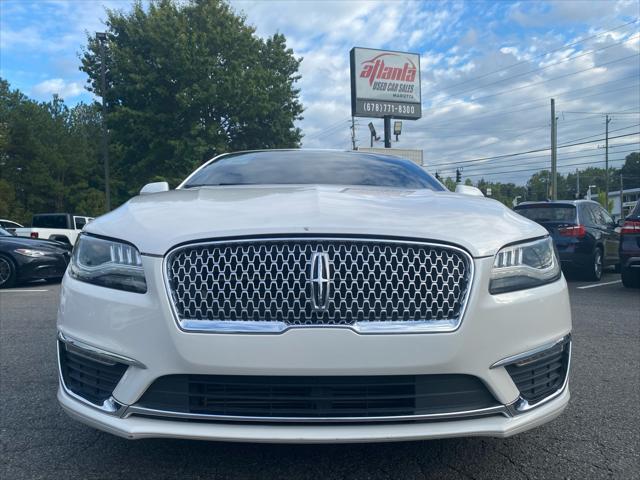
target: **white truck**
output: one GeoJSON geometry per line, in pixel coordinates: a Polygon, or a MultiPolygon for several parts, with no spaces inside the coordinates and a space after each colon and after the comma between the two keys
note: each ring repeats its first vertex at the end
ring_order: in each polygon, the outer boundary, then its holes
{"type": "Polygon", "coordinates": [[[85,225],[94,219],[93,217],[63,213],[53,213],[49,214],[38,214],[33,216],[32,220],[31,227],[16,228],[14,233],[18,236],[54,240],[67,243],[74,245],[80,233],[85,225]]]}

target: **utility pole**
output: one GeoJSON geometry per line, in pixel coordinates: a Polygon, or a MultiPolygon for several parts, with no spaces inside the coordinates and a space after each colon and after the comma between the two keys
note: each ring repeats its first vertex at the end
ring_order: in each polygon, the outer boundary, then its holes
{"type": "Polygon", "coordinates": [[[624,219],[623,195],[623,176],[624,175],[620,174],[619,182],[620,194],[620,219],[624,219]]]}
{"type": "Polygon", "coordinates": [[[579,169],[576,168],[576,199],[579,199],[580,197],[580,182],[579,169]]]}
{"type": "Polygon", "coordinates": [[[356,150],[356,146],[355,129],[355,118],[356,117],[352,116],[351,125],[351,134],[352,146],[352,150],[356,150]]]}
{"type": "Polygon", "coordinates": [[[551,200],[557,200],[557,121],[555,113],[555,101],[552,97],[551,102],[551,178],[551,200]]]}
{"type": "Polygon", "coordinates": [[[106,208],[107,213],[111,210],[111,203],[109,169],[108,142],[108,136],[106,120],[106,64],[105,46],[106,38],[106,33],[102,32],[96,32],[96,38],[100,44],[101,68],[101,81],[102,113],[102,138],[101,145],[104,167],[105,186],[106,208]]]}
{"type": "Polygon", "coordinates": [[[609,203],[608,204],[609,183],[609,170],[608,165],[609,167],[608,156],[608,127],[611,120],[609,117],[609,114],[606,115],[605,136],[605,195],[605,204],[604,206],[607,211],[610,209],[608,209],[609,203]]]}

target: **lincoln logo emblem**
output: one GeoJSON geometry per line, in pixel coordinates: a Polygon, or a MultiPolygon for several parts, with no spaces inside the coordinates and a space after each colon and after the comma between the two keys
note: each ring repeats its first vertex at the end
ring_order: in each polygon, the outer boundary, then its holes
{"type": "Polygon", "coordinates": [[[323,311],[327,309],[329,304],[331,284],[331,280],[330,263],[328,254],[324,252],[314,252],[309,263],[311,275],[309,281],[311,285],[311,296],[313,309],[317,311],[323,311]]]}

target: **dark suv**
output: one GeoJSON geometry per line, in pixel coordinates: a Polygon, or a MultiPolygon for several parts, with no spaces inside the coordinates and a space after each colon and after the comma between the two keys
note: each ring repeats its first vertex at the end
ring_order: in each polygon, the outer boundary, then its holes
{"type": "Polygon", "coordinates": [[[513,208],[516,212],[542,225],[547,229],[554,240],[562,266],[565,271],[577,272],[589,280],[599,281],[606,266],[613,265],[618,266],[620,262],[619,253],[619,234],[616,230],[617,224],[609,214],[599,203],[588,200],[567,201],[525,202],[513,208]]]}
{"type": "Polygon", "coordinates": [[[628,288],[640,288],[640,201],[638,201],[630,214],[625,220],[621,230],[619,256],[620,254],[621,272],[623,285],[628,288]]]}

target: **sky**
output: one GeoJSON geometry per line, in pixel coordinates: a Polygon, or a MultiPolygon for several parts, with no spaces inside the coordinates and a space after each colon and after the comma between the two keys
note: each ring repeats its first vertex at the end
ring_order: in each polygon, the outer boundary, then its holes
{"type": "MultiPolygon", "coordinates": [[[[281,32],[297,57],[302,57],[299,86],[305,111],[298,125],[304,132],[303,148],[351,148],[350,115],[349,50],[354,46],[414,52],[421,55],[422,119],[404,122],[401,137],[392,147],[422,149],[427,170],[454,177],[456,168],[461,166],[465,178],[522,183],[536,170],[549,166],[550,124],[550,98],[555,98],[558,121],[559,173],[604,165],[605,113],[610,112],[610,161],[619,168],[628,152],[640,149],[640,3],[636,0],[535,2],[481,1],[283,1],[231,0],[232,8],[244,14],[262,38],[281,32]],[[533,151],[516,157],[504,155],[533,151]]],[[[0,75],[29,96],[44,101],[57,93],[69,104],[94,100],[84,87],[87,78],[79,69],[79,56],[88,34],[103,29],[106,8],[129,10],[131,0],[0,0],[0,75]]],[[[359,146],[369,146],[368,118],[356,118],[356,139],[359,146]]],[[[379,133],[383,130],[381,119],[372,119],[379,133]]]]}

